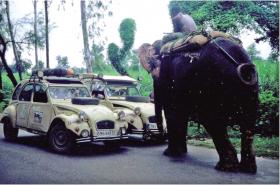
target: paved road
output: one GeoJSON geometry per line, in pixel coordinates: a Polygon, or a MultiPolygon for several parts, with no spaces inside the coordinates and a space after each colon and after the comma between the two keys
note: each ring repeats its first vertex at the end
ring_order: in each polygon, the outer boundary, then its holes
{"type": "Polygon", "coordinates": [[[189,146],[189,153],[184,159],[173,159],[163,156],[162,152],[166,147],[166,145],[154,144],[146,144],[134,142],[127,142],[119,150],[110,150],[101,144],[81,147],[70,155],[59,155],[49,151],[46,143],[42,137],[37,136],[24,132],[20,132],[20,139],[15,143],[6,142],[3,137],[2,125],[0,125],[0,183],[66,183],[70,184],[85,183],[105,183],[109,184],[116,183],[128,184],[135,183],[139,184],[143,183],[147,184],[158,183],[162,184],[167,183],[180,183],[184,184],[189,183],[208,183],[236,183],[241,184],[246,183],[259,183],[266,184],[268,183],[279,184],[279,161],[261,158],[257,158],[258,172],[256,175],[250,175],[239,173],[230,173],[218,172],[214,168],[218,158],[215,150],[207,149],[199,147],[189,146]]]}

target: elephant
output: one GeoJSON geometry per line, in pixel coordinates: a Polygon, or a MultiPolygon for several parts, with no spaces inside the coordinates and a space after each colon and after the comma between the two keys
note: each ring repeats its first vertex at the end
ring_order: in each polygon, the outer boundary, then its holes
{"type": "MultiPolygon", "coordinates": [[[[181,50],[174,52],[162,53],[163,43],[159,41],[152,45],[147,43],[143,44],[138,50],[139,59],[144,68],[152,74],[154,83],[155,112],[160,113],[162,108],[166,117],[168,132],[168,147],[164,153],[165,155],[182,154],[187,153],[186,138],[187,123],[190,119],[194,119],[198,122],[203,125],[207,132],[211,136],[220,159],[215,167],[216,170],[234,172],[240,171],[241,172],[255,174],[257,170],[255,155],[253,148],[253,139],[259,101],[258,94],[259,90],[257,72],[250,58],[241,45],[228,39],[221,37],[210,39],[210,40],[201,46],[187,51],[181,50]],[[227,126],[239,125],[241,134],[241,161],[239,162],[236,151],[229,139],[227,131],[227,126]],[[177,153],[172,151],[177,149],[177,153]]],[[[161,119],[161,114],[157,114],[157,118],[159,123],[161,119]]]]}

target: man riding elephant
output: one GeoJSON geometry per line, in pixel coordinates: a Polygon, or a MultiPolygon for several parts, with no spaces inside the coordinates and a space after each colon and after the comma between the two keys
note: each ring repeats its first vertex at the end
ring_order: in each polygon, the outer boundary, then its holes
{"type": "MultiPolygon", "coordinates": [[[[229,171],[235,171],[239,170],[244,172],[255,173],[257,168],[254,154],[252,146],[258,103],[258,90],[257,75],[255,68],[246,52],[241,46],[239,40],[220,32],[212,32],[173,41],[166,39],[156,42],[152,45],[144,44],[138,49],[140,61],[144,68],[153,75],[154,83],[155,105],[158,123],[160,126],[161,116],[161,109],[163,109],[166,117],[168,133],[168,148],[164,151],[164,155],[173,156],[180,156],[187,152],[186,143],[186,133],[188,120],[195,115],[211,136],[217,150],[220,159],[216,166],[216,170],[229,171]],[[236,152],[229,139],[227,132],[227,125],[240,124],[241,138],[241,162],[239,163],[236,152]],[[163,41],[168,40],[167,43],[163,41]]],[[[173,23],[178,24],[175,31],[183,31],[185,36],[196,30],[195,22],[188,16],[178,13],[173,19],[173,23]]]]}

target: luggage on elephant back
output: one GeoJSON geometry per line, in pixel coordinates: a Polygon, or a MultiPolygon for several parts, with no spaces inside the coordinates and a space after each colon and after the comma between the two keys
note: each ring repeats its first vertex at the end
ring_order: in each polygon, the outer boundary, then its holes
{"type": "Polygon", "coordinates": [[[202,46],[212,39],[214,39],[220,37],[230,40],[240,45],[242,45],[242,41],[241,40],[226,33],[218,31],[211,31],[209,32],[203,31],[199,32],[193,32],[189,34],[179,33],[172,33],[167,35],[162,39],[163,45],[161,48],[160,53],[169,55],[167,54],[182,52],[191,52],[201,48],[202,46]]]}

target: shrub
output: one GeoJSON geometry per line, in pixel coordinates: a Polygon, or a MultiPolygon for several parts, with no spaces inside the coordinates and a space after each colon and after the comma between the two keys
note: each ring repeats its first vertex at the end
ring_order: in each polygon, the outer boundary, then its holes
{"type": "Polygon", "coordinates": [[[256,130],[256,132],[264,136],[279,135],[279,108],[278,110],[279,105],[278,98],[274,96],[272,91],[269,90],[267,91],[260,92],[259,98],[260,100],[258,116],[256,130]]]}

